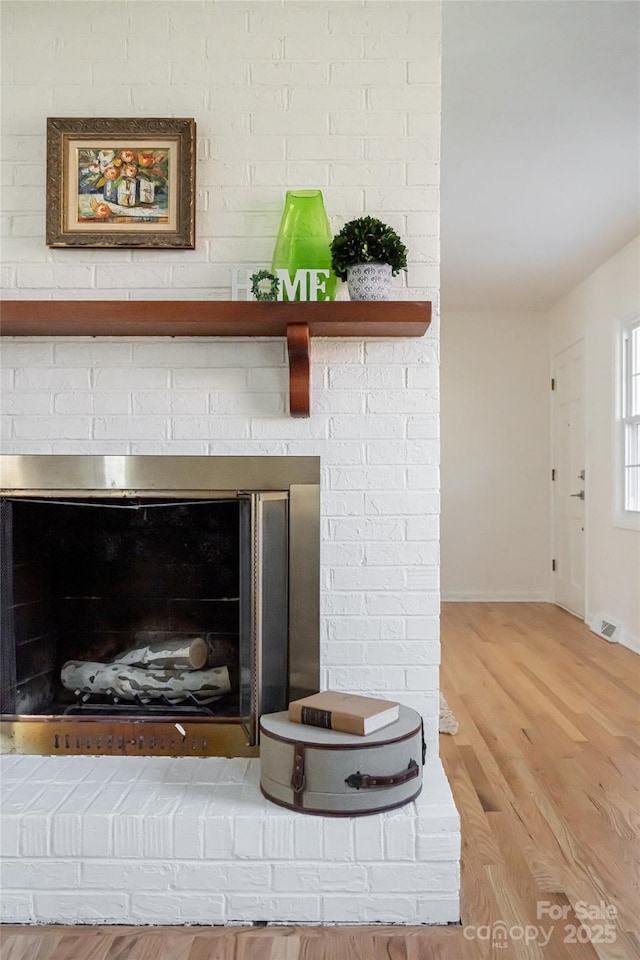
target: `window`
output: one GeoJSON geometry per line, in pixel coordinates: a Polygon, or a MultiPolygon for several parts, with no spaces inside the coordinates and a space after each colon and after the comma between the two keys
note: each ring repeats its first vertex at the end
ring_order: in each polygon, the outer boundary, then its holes
{"type": "Polygon", "coordinates": [[[622,346],[622,398],[621,396],[623,467],[623,509],[627,511],[640,512],[640,318],[623,327],[622,346]]]}

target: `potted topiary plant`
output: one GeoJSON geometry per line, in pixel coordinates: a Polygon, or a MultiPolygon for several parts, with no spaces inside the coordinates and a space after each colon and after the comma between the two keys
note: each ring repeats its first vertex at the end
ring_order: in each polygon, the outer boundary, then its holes
{"type": "Polygon", "coordinates": [[[377,219],[366,216],[349,221],[334,238],[331,244],[332,268],[339,278],[348,281],[350,300],[389,300],[391,278],[407,267],[407,249],[394,229],[377,219]]]}

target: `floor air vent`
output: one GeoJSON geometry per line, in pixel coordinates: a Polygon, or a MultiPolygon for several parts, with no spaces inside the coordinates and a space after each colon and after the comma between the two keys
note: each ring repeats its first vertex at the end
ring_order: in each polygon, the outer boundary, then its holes
{"type": "Polygon", "coordinates": [[[622,629],[621,625],[612,621],[601,615],[598,615],[592,619],[591,630],[609,642],[619,642],[620,640],[622,629]]]}

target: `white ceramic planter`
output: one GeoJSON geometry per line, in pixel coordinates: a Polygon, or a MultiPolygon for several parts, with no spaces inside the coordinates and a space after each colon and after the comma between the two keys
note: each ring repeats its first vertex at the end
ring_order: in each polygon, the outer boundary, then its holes
{"type": "Polygon", "coordinates": [[[381,263],[363,263],[350,266],[347,271],[347,279],[350,299],[361,301],[386,301],[390,298],[392,275],[392,269],[389,264],[381,263]]]}

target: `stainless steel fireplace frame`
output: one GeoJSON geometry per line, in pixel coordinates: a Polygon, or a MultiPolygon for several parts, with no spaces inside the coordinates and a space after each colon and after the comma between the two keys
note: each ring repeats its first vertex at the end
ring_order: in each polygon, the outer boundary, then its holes
{"type": "MultiPolygon", "coordinates": [[[[141,497],[194,499],[248,496],[259,510],[261,502],[288,497],[289,581],[288,585],[289,655],[290,696],[294,698],[319,689],[320,461],[315,457],[266,457],[25,455],[21,456],[0,456],[0,496],[17,498],[110,497],[141,497]]],[[[117,725],[112,718],[101,720],[37,716],[2,720],[2,752],[103,752],[206,753],[228,755],[253,755],[254,728],[248,739],[239,723],[219,723],[220,750],[208,749],[212,731],[206,722],[191,722],[186,737],[176,735],[176,719],[135,721],[117,725]],[[54,741],[52,750],[42,746],[54,741]]],[[[259,643],[256,649],[256,669],[261,670],[259,643]]],[[[254,714],[259,711],[258,693],[254,691],[254,714]]],[[[261,626],[256,617],[257,636],[261,626]]],[[[259,542],[253,546],[260,553],[259,542]]]]}

